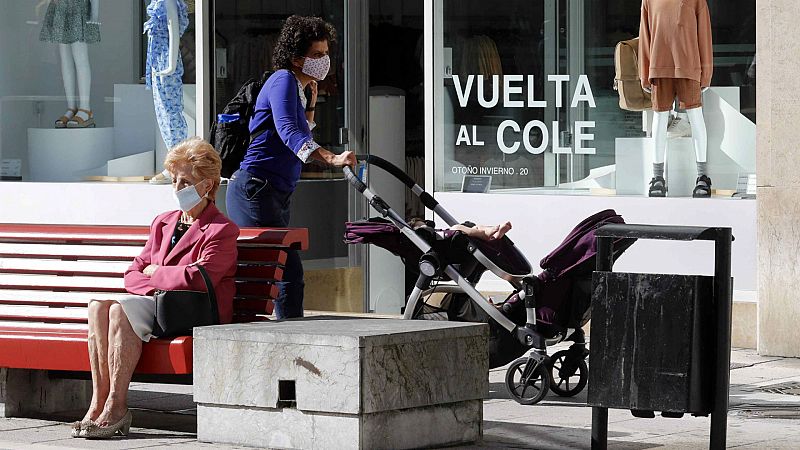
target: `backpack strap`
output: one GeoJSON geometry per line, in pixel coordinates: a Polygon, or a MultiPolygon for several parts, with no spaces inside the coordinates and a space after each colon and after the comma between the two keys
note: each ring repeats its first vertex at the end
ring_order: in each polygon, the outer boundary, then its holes
{"type": "MultiPolygon", "coordinates": [[[[265,123],[262,123],[257,129],[250,134],[249,144],[266,132],[268,127],[264,127],[265,123]]],[[[268,70],[263,73],[261,77],[260,82],[261,87],[259,88],[259,92],[261,91],[269,78],[275,72],[268,70]]],[[[255,110],[253,113],[255,114],[255,110]]]]}
{"type": "MultiPolygon", "coordinates": [[[[263,129],[258,129],[252,133],[250,134],[250,138],[249,143],[251,143],[266,132],[267,130],[266,128],[261,128],[263,129]]],[[[263,123],[262,126],[263,127],[263,123]]]]}

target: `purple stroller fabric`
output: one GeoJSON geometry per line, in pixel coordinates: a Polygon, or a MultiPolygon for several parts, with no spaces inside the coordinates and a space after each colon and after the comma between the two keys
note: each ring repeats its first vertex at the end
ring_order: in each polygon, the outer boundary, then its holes
{"type": "Polygon", "coordinates": [[[404,235],[400,231],[395,225],[386,219],[378,218],[372,218],[368,220],[353,222],[347,222],[345,231],[344,242],[348,244],[373,244],[385,249],[407,261],[415,262],[422,256],[422,252],[404,235]]]}
{"type": "Polygon", "coordinates": [[[542,259],[539,266],[546,272],[545,278],[558,278],[596,255],[596,249],[595,230],[603,225],[615,223],[624,223],[624,219],[611,208],[597,213],[585,219],[574,228],[556,249],[542,259]]]}

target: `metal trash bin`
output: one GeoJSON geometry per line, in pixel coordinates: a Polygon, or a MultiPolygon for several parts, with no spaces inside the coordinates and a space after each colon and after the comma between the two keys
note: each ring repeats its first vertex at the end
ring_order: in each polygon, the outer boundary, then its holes
{"type": "Polygon", "coordinates": [[[730,228],[712,228],[620,224],[604,226],[597,231],[597,271],[593,274],[592,315],[590,340],[588,404],[593,407],[592,448],[607,448],[608,408],[629,409],[636,417],[654,417],[654,412],[660,411],[663,417],[679,417],[686,413],[711,416],[710,449],[725,449],[728,405],[732,294],[731,267],[731,243],[733,239],[730,228]],[[707,240],[715,241],[715,276],[626,273],[612,272],[614,238],[678,240],[688,241],[707,240]]]}
{"type": "Polygon", "coordinates": [[[603,272],[595,272],[593,278],[591,352],[588,400],[588,405],[637,411],[659,411],[676,414],[689,413],[708,415],[711,411],[711,394],[714,369],[713,316],[713,277],[603,272]]]}

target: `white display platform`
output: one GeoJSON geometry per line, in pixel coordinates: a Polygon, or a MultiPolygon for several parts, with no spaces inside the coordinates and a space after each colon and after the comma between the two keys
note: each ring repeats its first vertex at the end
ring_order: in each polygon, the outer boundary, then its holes
{"type": "MultiPolygon", "coordinates": [[[[650,138],[617,138],[615,150],[616,171],[616,194],[621,195],[647,195],[652,174],[653,166],[654,140],[650,138]]],[[[669,197],[691,197],[697,175],[694,148],[691,138],[669,138],[665,169],[665,176],[667,180],[669,197]]],[[[709,169],[709,175],[717,187],[718,180],[709,169]]]]}
{"type": "Polygon", "coordinates": [[[87,171],[104,165],[113,156],[114,134],[113,128],[57,129],[51,129],[29,128],[28,133],[28,148],[30,181],[43,181],[47,182],[62,181],[79,181],[83,176],[88,175],[87,171]]]}
{"type": "Polygon", "coordinates": [[[107,175],[117,177],[151,175],[154,173],[153,168],[154,165],[155,151],[149,151],[113,159],[108,161],[107,166],[107,175]]]}
{"type": "Polygon", "coordinates": [[[154,151],[156,144],[156,136],[158,132],[153,103],[152,92],[147,90],[144,84],[114,84],[114,141],[115,149],[113,157],[117,158],[149,151],[154,151]]]}

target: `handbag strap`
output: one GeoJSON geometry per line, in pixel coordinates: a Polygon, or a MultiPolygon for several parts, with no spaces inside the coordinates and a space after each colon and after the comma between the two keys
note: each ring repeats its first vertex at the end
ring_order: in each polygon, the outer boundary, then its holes
{"type": "Polygon", "coordinates": [[[203,266],[198,264],[197,267],[206,284],[209,299],[213,318],[215,325],[220,323],[219,317],[218,306],[214,289],[213,285],[209,276],[203,266]]]}

